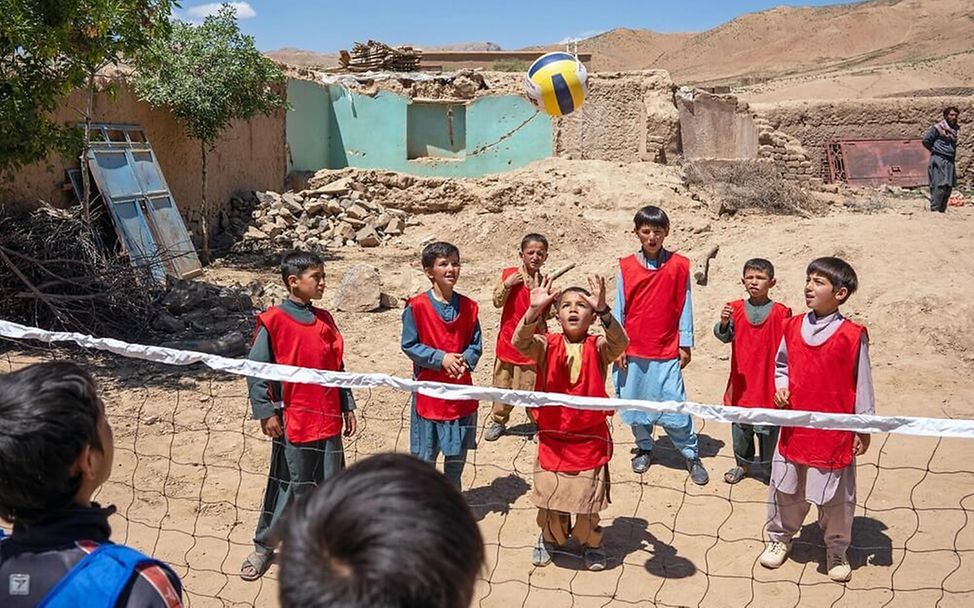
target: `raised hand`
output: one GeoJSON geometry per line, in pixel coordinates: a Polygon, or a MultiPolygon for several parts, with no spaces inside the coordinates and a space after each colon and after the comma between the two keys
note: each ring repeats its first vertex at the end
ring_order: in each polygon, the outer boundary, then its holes
{"type": "Polygon", "coordinates": [[[530,293],[530,305],[532,309],[539,311],[550,305],[559,297],[561,290],[553,287],[551,278],[544,278],[540,285],[533,287],[530,293]]]}
{"type": "Polygon", "coordinates": [[[606,282],[604,276],[594,275],[588,277],[589,290],[593,296],[583,296],[589,305],[596,311],[603,311],[607,309],[606,298],[606,282]]]}

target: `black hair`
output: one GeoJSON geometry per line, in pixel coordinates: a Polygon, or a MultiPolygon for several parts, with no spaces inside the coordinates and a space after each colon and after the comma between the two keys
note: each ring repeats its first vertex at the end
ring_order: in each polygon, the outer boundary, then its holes
{"type": "Polygon", "coordinates": [[[767,273],[769,279],[773,279],[775,275],[774,265],[768,260],[761,258],[752,258],[745,262],[742,273],[746,274],[748,270],[754,270],[767,273]]]}
{"type": "Polygon", "coordinates": [[[441,241],[437,241],[429,244],[423,250],[421,256],[421,261],[423,268],[432,268],[438,258],[447,258],[455,256],[459,262],[460,256],[459,249],[454,245],[450,243],[441,241]]]}
{"type": "Polygon", "coordinates": [[[815,274],[820,275],[828,279],[832,286],[833,292],[837,292],[840,288],[845,287],[847,290],[846,298],[840,302],[846,301],[858,289],[858,279],[855,271],[850,264],[840,258],[834,257],[822,257],[812,261],[808,266],[806,272],[808,276],[815,274]]]}
{"type": "Polygon", "coordinates": [[[366,458],[327,480],[296,504],[284,521],[280,554],[279,592],[281,607],[400,608],[412,607],[447,608],[467,608],[471,603],[477,578],[485,559],[482,535],[464,498],[436,468],[409,455],[388,453],[366,458]]]}
{"type": "Polygon", "coordinates": [[[71,469],[86,446],[103,449],[98,433],[98,423],[104,412],[93,380],[89,373],[73,362],[55,361],[36,364],[0,376],[0,517],[10,522],[29,523],[38,519],[48,512],[64,508],[73,502],[81,483],[81,474],[71,469]]]}
{"type": "Polygon", "coordinates": [[[652,227],[657,227],[669,231],[670,227],[670,221],[665,211],[658,207],[652,205],[643,207],[637,211],[633,219],[636,230],[642,226],[648,225],[652,227]]]}
{"type": "Polygon", "coordinates": [[[953,111],[954,113],[955,111],[958,115],[960,114],[960,110],[955,106],[947,106],[943,111],[943,117],[946,119],[949,113],[953,111]]]}
{"type": "Polygon", "coordinates": [[[294,276],[299,277],[310,268],[323,266],[323,261],[321,257],[314,253],[299,251],[296,250],[285,253],[281,260],[281,275],[285,286],[288,286],[288,276],[294,276]]]}
{"type": "Polygon", "coordinates": [[[547,251],[549,247],[549,243],[546,237],[538,233],[531,233],[524,236],[521,241],[520,248],[522,252],[526,248],[528,244],[535,242],[539,243],[543,245],[545,250],[547,251]]]}
{"type": "Polygon", "coordinates": [[[586,296],[590,296],[592,295],[590,291],[582,287],[578,286],[569,286],[571,287],[564,288],[559,295],[557,300],[556,305],[560,305],[562,299],[566,294],[571,293],[580,293],[586,296]]]}

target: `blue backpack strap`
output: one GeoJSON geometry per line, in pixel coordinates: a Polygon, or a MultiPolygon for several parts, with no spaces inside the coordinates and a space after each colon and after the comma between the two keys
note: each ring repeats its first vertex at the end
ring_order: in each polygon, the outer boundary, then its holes
{"type": "Polygon", "coordinates": [[[123,591],[136,573],[137,568],[144,564],[161,566],[167,574],[172,572],[168,566],[133,549],[122,545],[103,544],[87,555],[72,568],[48,593],[38,604],[38,608],[74,608],[78,606],[85,606],[113,608],[117,605],[123,591]]]}

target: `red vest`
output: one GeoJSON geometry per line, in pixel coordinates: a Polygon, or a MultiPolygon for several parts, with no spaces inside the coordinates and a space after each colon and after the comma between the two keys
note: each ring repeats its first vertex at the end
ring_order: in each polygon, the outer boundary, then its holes
{"type": "MultiPolygon", "coordinates": [[[[800,334],[804,315],[789,318],[785,323],[784,337],[788,354],[790,409],[834,413],[853,414],[855,409],[857,360],[865,328],[844,319],[835,334],[819,346],[809,346],[800,334]]],[[[819,430],[796,427],[783,427],[780,432],[779,452],[789,461],[822,469],[840,469],[849,465],[853,458],[853,433],[848,431],[819,430]]]]}
{"type": "Polygon", "coordinates": [[[679,357],[679,323],[685,301],[690,264],[688,259],[674,252],[661,267],[655,270],[648,269],[635,255],[620,259],[620,264],[625,302],[624,327],[630,339],[626,354],[652,360],[671,360],[679,357]]]}
{"type": "MultiPolygon", "coordinates": [[[[534,361],[520,354],[512,343],[516,327],[521,319],[530,307],[530,292],[522,281],[510,289],[505,302],[502,313],[496,347],[496,357],[502,361],[522,366],[536,366],[534,361]]],[[[536,333],[541,334],[547,333],[546,322],[547,310],[541,315],[536,333]]],[[[505,280],[520,269],[513,267],[502,270],[501,279],[505,280]]]]}
{"type": "MultiPolygon", "coordinates": [[[[430,295],[425,292],[410,299],[407,305],[411,308],[419,339],[422,344],[450,353],[462,353],[469,345],[475,331],[478,315],[478,304],[465,296],[459,295],[459,313],[453,321],[449,322],[444,321],[430,300],[430,295]]],[[[456,420],[471,414],[477,410],[478,402],[474,400],[447,400],[416,393],[415,404],[419,415],[429,420],[441,421],[456,420]]],[[[445,371],[420,368],[416,378],[420,380],[465,385],[472,385],[472,379],[469,371],[465,372],[460,379],[450,378],[445,371]]]]}
{"type": "MultiPolygon", "coordinates": [[[[612,456],[613,446],[607,420],[614,412],[598,410],[582,410],[560,406],[531,408],[538,427],[538,458],[540,466],[545,470],[571,472],[595,469],[607,463],[612,456]]],[[[538,374],[535,390],[581,396],[606,397],[605,382],[597,348],[597,337],[589,335],[582,346],[582,359],[579,377],[575,383],[571,383],[564,338],[562,334],[547,334],[546,367],[543,374],[538,374]]]]}
{"type": "Polygon", "coordinates": [[[734,333],[733,337],[730,373],[723,400],[724,405],[772,408],[775,390],[774,377],[774,361],[782,338],[785,319],[791,316],[791,309],[779,303],[774,303],[768,317],[760,324],[754,325],[747,318],[744,299],[727,304],[733,308],[732,318],[734,333]]]}
{"type": "MultiPolygon", "coordinates": [[[[343,363],[343,339],[330,313],[313,307],[314,321],[308,324],[300,323],[278,307],[272,307],[259,315],[256,321],[268,331],[275,363],[332,371],[340,371],[343,363]]],[[[306,443],[339,435],[342,429],[341,403],[339,389],[312,384],[282,382],[286,437],[293,443],[306,443]]]]}

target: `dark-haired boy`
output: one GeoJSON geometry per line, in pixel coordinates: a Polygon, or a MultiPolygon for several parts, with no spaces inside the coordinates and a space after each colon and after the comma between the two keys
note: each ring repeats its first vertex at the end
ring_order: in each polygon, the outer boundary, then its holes
{"type": "MultiPolygon", "coordinates": [[[[534,390],[537,372],[535,363],[517,351],[512,344],[515,328],[530,305],[530,288],[540,281],[540,271],[548,256],[548,241],[543,235],[532,233],[523,237],[520,246],[521,266],[504,268],[494,289],[493,296],[493,306],[502,310],[496,346],[496,356],[493,374],[493,387],[518,390],[534,390]]],[[[487,441],[494,441],[504,434],[513,406],[496,401],[492,408],[489,421],[485,428],[483,438],[487,441]]],[[[537,333],[542,334],[546,333],[546,310],[537,326],[537,333]]]]}
{"type": "MultiPolygon", "coordinates": [[[[610,410],[591,410],[549,405],[533,409],[538,428],[538,455],[534,472],[532,501],[538,509],[537,521],[542,532],[532,552],[532,564],[543,567],[552,561],[551,552],[574,538],[582,546],[584,563],[590,571],[605,570],[607,560],[603,548],[599,514],[611,502],[608,463],[614,451],[608,419],[614,413],[610,410]]],[[[553,289],[549,278],[531,291],[529,307],[517,328],[513,342],[518,350],[538,363],[540,373],[535,390],[586,397],[606,397],[606,376],[610,363],[625,351],[628,337],[605,302],[605,279],[592,277],[589,281],[591,291],[572,286],[562,291],[553,289]],[[545,312],[553,303],[562,329],[560,334],[537,334],[536,327],[545,312]],[[589,329],[598,317],[605,329],[605,336],[590,335],[589,329]]]]}
{"type": "MultiPolygon", "coordinates": [[[[617,292],[612,312],[625,329],[630,341],[626,353],[618,359],[613,378],[619,398],[655,401],[687,401],[682,370],[691,361],[691,349],[694,343],[689,260],[682,255],[666,250],[663,245],[670,228],[669,218],[663,210],[654,206],[647,206],[638,210],[634,217],[634,232],[642,247],[633,255],[620,259],[620,269],[617,275],[617,292]]],[[[631,463],[633,472],[643,474],[650,466],[654,444],[652,427],[657,423],[661,425],[675,446],[686,459],[686,465],[692,481],[699,485],[707,484],[710,477],[699,459],[698,442],[690,415],[673,413],[653,414],[640,410],[622,410],[619,417],[631,427],[636,443],[636,451],[631,463]]]]}
{"type": "MultiPolygon", "coordinates": [[[[421,255],[421,262],[425,273],[432,284],[431,289],[410,299],[402,314],[401,348],[414,364],[414,379],[465,385],[472,385],[472,373],[482,354],[482,336],[478,315],[479,310],[476,302],[456,292],[454,288],[460,275],[460,252],[456,246],[445,242],[435,242],[426,246],[421,255]]],[[[410,433],[410,449],[412,454],[427,462],[435,463],[440,453],[444,455],[444,474],[459,490],[468,450],[476,448],[477,414],[478,401],[474,400],[446,400],[415,392],[412,398],[410,433]]]]}
{"type": "MultiPolygon", "coordinates": [[[[742,283],[749,297],[727,303],[722,310],[720,320],[714,327],[714,334],[722,342],[732,344],[730,372],[722,403],[731,406],[770,408],[774,403],[774,360],[782,337],[784,322],[792,314],[790,308],[770,300],[769,291],[775,284],[774,267],[770,261],[760,258],[753,258],[744,263],[742,283]]],[[[755,462],[755,440],[759,445],[759,465],[764,478],[770,475],[771,460],[778,437],[777,426],[732,423],[732,438],[736,464],[723,475],[725,483],[736,484],[746,476],[755,462]]]]}
{"type": "Polygon", "coordinates": [[[151,608],[176,608],[182,605],[180,580],[168,566],[126,546],[113,544],[108,520],[116,508],[104,508],[91,500],[94,493],[110,476],[114,451],[112,431],[91,375],[74,363],[61,361],[33,365],[0,377],[0,518],[13,523],[12,536],[0,535],[0,604],[5,608],[25,608],[37,606],[99,606],[151,608]]]}
{"type": "MultiPolygon", "coordinates": [[[[871,415],[876,411],[868,349],[868,335],[865,328],[844,318],[838,310],[858,288],[858,279],[852,267],[840,258],[826,257],[813,260],[806,270],[805,300],[810,312],[787,320],[776,360],[776,385],[775,404],[781,408],[832,413],[871,415]]],[[[856,497],[856,456],[866,454],[870,441],[869,434],[782,426],[778,447],[774,455],[770,485],[766,546],[759,559],[762,566],[774,569],[783,564],[791,550],[793,536],[799,531],[812,503],[818,506],[818,522],[825,536],[828,577],[837,582],[850,581],[852,572],[847,557],[847,549],[850,544],[856,497]]]]}
{"type": "Polygon", "coordinates": [[[474,517],[462,496],[440,473],[412,456],[389,453],[363,459],[322,484],[304,501],[298,503],[284,527],[280,561],[279,595],[282,608],[357,608],[422,606],[430,608],[469,608],[485,557],[482,537],[474,517]]]}
{"type": "MultiPolygon", "coordinates": [[[[242,562],[240,575],[243,580],[256,580],[264,574],[273,560],[275,543],[274,528],[289,504],[319,483],[335,474],[345,466],[342,438],[354,435],[357,427],[351,390],[297,383],[276,383],[257,378],[248,378],[252,417],[259,420],[262,432],[272,439],[271,464],[261,512],[254,537],[254,551],[242,562]]],[[[289,293],[288,299],[258,315],[254,341],[249,358],[256,361],[335,371],[343,371],[343,339],[330,313],[311,304],[322,297],[325,284],[323,262],[318,255],[294,250],[281,259],[281,277],[289,293]]]]}

